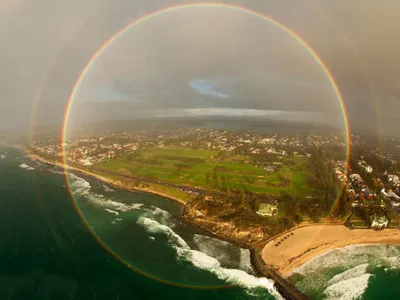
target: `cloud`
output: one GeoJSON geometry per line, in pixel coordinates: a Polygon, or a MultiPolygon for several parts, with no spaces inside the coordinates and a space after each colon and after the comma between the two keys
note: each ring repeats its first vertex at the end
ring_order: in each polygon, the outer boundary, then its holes
{"type": "Polygon", "coordinates": [[[215,86],[207,80],[203,79],[194,79],[189,81],[189,85],[195,90],[199,93],[203,95],[220,98],[227,99],[225,98],[230,98],[230,95],[220,92],[217,91],[215,86]]]}
{"type": "MultiPolygon", "coordinates": [[[[186,108],[217,107],[228,103],[231,109],[336,111],[338,107],[332,88],[316,62],[304,48],[285,32],[263,19],[227,9],[207,8],[195,8],[161,14],[135,27],[110,46],[96,62],[80,86],[76,104],[95,99],[132,101],[136,108],[186,108]],[[192,80],[202,80],[191,86],[192,80]],[[227,76],[231,82],[222,82],[227,76]]],[[[164,7],[180,3],[173,0],[136,1],[120,0],[69,0],[1,0],[0,5],[0,39],[5,41],[0,49],[0,88],[2,95],[0,102],[0,128],[29,128],[33,109],[37,108],[36,122],[46,124],[58,124],[62,118],[68,97],[81,70],[96,51],[108,38],[135,18],[164,7]]],[[[312,0],[299,4],[295,0],[271,2],[252,0],[233,0],[229,2],[267,14],[292,29],[311,45],[334,75],[347,105],[351,122],[368,125],[375,122],[376,109],[386,116],[396,116],[400,94],[398,83],[400,79],[400,45],[394,37],[398,34],[400,2],[392,1],[385,5],[373,0],[357,0],[349,2],[312,0]]]]}

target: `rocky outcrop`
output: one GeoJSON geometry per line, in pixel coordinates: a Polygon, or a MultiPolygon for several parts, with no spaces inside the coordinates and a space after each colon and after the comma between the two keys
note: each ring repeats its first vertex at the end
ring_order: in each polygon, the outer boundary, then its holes
{"type": "Polygon", "coordinates": [[[245,247],[251,247],[262,242],[267,240],[269,236],[260,225],[251,225],[253,224],[246,225],[242,224],[238,225],[232,220],[226,221],[215,215],[208,214],[195,208],[186,207],[183,214],[183,218],[190,223],[204,229],[221,238],[227,240],[245,247]]]}

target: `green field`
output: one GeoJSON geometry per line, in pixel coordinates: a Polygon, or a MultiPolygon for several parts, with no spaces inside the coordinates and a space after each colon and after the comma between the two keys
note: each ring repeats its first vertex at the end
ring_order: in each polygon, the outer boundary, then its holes
{"type": "Polygon", "coordinates": [[[152,148],[139,151],[121,158],[95,165],[94,167],[104,170],[147,179],[155,180],[189,186],[200,187],[216,191],[245,191],[278,195],[283,191],[301,196],[310,193],[310,189],[307,185],[307,164],[305,158],[283,158],[281,168],[276,172],[266,171],[261,167],[255,167],[256,163],[249,157],[207,150],[200,150],[182,147],[171,147],[167,148],[152,148]]]}

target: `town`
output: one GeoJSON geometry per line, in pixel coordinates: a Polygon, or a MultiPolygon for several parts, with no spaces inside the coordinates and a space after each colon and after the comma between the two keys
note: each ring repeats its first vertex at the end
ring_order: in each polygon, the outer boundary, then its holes
{"type": "Polygon", "coordinates": [[[391,139],[383,141],[380,148],[360,136],[351,135],[350,144],[352,152],[349,160],[346,156],[347,152],[345,134],[302,134],[296,135],[264,134],[247,131],[240,132],[225,130],[190,128],[147,128],[124,131],[100,133],[89,137],[70,138],[63,145],[58,139],[46,135],[37,137],[28,144],[29,151],[50,161],[61,161],[64,151],[66,163],[105,175],[122,176],[126,185],[129,178],[135,181],[134,185],[162,189],[163,193],[191,200],[195,199],[197,216],[204,216],[217,201],[227,211],[227,202],[237,202],[239,207],[249,212],[252,217],[259,220],[271,218],[283,220],[283,226],[278,231],[302,222],[324,222],[334,220],[347,224],[353,228],[371,227],[378,229],[390,226],[399,226],[400,200],[400,180],[397,174],[398,167],[396,154],[397,142],[391,139]],[[200,195],[203,202],[198,205],[200,195]]]}

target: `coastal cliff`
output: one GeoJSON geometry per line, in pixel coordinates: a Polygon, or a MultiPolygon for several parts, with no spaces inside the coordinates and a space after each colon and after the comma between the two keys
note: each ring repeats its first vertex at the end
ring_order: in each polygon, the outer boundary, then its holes
{"type": "Polygon", "coordinates": [[[270,237],[260,225],[252,224],[243,225],[245,224],[238,225],[234,220],[223,220],[219,217],[215,215],[210,215],[204,210],[200,210],[188,204],[184,207],[183,216],[184,220],[209,232],[220,238],[234,243],[246,248],[254,247],[266,241],[270,237]]]}

